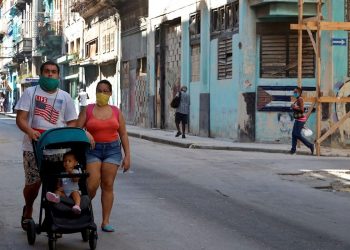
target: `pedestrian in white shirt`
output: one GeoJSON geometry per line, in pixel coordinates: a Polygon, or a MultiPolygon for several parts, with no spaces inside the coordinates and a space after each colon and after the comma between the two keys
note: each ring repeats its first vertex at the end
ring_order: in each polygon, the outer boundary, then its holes
{"type": "Polygon", "coordinates": [[[79,93],[78,94],[78,98],[80,109],[81,112],[82,110],[83,109],[87,106],[87,101],[89,98],[88,94],[86,92],[84,89],[80,89],[79,93]]]}

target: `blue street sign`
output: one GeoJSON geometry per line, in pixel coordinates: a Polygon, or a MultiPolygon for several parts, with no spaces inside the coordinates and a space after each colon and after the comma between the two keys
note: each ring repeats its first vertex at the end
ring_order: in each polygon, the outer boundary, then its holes
{"type": "Polygon", "coordinates": [[[345,38],[332,38],[332,45],[335,46],[346,46],[347,44],[347,39],[345,38]]]}

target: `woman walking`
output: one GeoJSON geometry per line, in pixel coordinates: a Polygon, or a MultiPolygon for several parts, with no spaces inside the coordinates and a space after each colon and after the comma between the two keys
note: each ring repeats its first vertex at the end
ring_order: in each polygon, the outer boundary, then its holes
{"type": "Polygon", "coordinates": [[[101,229],[106,232],[114,232],[114,228],[109,221],[114,199],[114,194],[113,189],[114,181],[117,175],[117,171],[120,166],[126,171],[130,168],[130,155],[129,142],[124,119],[122,112],[116,107],[108,104],[109,99],[112,94],[112,86],[110,82],[106,80],[102,80],[97,84],[96,91],[96,104],[90,104],[79,113],[78,126],[86,128],[92,147],[86,154],[87,170],[90,175],[87,181],[88,191],[91,198],[95,197],[98,187],[101,187],[102,218],[101,229]],[[121,147],[122,147],[125,155],[123,160],[121,147]]]}
{"type": "Polygon", "coordinates": [[[296,99],[296,100],[292,105],[291,107],[293,111],[293,116],[295,120],[292,132],[292,147],[290,151],[291,154],[295,154],[296,150],[297,140],[300,140],[304,145],[310,149],[312,156],[314,152],[314,145],[307,140],[301,133],[301,131],[304,126],[307,119],[307,118],[304,114],[304,101],[302,97],[301,96],[302,92],[302,88],[298,87],[296,87],[293,92],[293,94],[296,99]]]}

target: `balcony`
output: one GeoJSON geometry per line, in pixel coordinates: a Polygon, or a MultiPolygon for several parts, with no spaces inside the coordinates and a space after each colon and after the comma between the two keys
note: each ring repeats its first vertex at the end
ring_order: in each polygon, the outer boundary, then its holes
{"type": "Polygon", "coordinates": [[[57,61],[58,64],[69,64],[70,62],[78,60],[78,55],[77,53],[73,53],[73,54],[64,55],[58,58],[57,61]]]}
{"type": "Polygon", "coordinates": [[[12,61],[18,65],[21,63],[23,63],[25,61],[25,57],[24,55],[20,53],[16,53],[12,58],[12,61]]]}
{"type": "Polygon", "coordinates": [[[109,0],[75,0],[72,5],[71,7],[71,11],[73,12],[77,12],[85,19],[86,19],[96,14],[102,10],[107,9],[113,5],[111,1],[109,0]]]}
{"type": "MultiPolygon", "coordinates": [[[[298,0],[250,0],[250,6],[254,8],[257,18],[261,19],[286,18],[298,18],[298,0]]],[[[304,0],[304,17],[315,16],[317,13],[316,7],[317,5],[317,0],[304,0]]]]}
{"type": "Polygon", "coordinates": [[[31,54],[32,48],[32,39],[30,38],[24,38],[22,37],[20,41],[16,44],[17,50],[18,53],[25,54],[31,54]]]}
{"type": "Polygon", "coordinates": [[[15,1],[14,5],[19,11],[23,11],[25,9],[26,5],[26,4],[25,0],[16,0],[16,3],[15,1]]]}

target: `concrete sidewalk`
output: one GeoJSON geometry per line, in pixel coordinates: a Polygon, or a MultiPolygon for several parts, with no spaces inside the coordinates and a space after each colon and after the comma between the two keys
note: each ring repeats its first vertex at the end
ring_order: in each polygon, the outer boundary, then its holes
{"type": "MultiPolygon", "coordinates": [[[[225,150],[257,152],[278,153],[289,154],[291,144],[267,143],[246,143],[234,142],[230,140],[202,137],[190,135],[186,135],[185,140],[181,137],[175,137],[176,131],[163,130],[157,129],[148,129],[135,126],[127,125],[127,128],[129,136],[147,140],[171,145],[185,148],[200,149],[225,150]]],[[[338,149],[323,147],[321,147],[321,156],[346,157],[350,157],[350,149],[338,149]]],[[[297,150],[297,154],[310,155],[310,150],[303,145],[297,150]]]]}
{"type": "MultiPolygon", "coordinates": [[[[184,148],[201,149],[221,150],[242,151],[255,152],[278,153],[289,154],[291,144],[267,143],[242,143],[224,139],[203,137],[188,135],[184,139],[181,137],[175,137],[176,131],[144,128],[130,125],[127,125],[127,129],[129,136],[151,141],[175,146],[184,148]]],[[[350,149],[340,149],[325,147],[321,147],[321,156],[340,157],[350,157],[350,149]]],[[[303,145],[297,150],[297,154],[304,155],[310,155],[310,150],[303,145]]],[[[17,114],[7,113],[2,113],[0,114],[15,118],[17,114]]]]}

